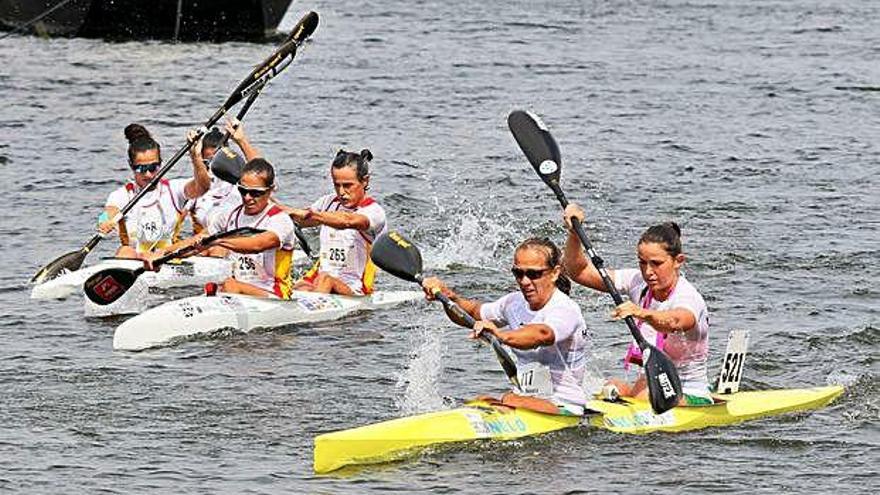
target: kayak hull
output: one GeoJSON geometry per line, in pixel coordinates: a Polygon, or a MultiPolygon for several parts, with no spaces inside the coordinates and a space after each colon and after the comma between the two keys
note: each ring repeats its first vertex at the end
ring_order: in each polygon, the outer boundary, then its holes
{"type": "Polygon", "coordinates": [[[648,402],[628,399],[620,402],[590,400],[587,405],[590,411],[583,417],[550,415],[524,409],[498,408],[481,401],[474,401],[455,409],[406,417],[352,429],[318,435],[314,441],[314,471],[319,474],[331,472],[346,466],[387,462],[404,458],[430,446],[485,439],[501,441],[542,434],[576,426],[582,423],[619,433],[642,434],[659,431],[676,432],[729,425],[763,417],[821,408],[837,398],[845,390],[840,385],[814,388],[742,392],[718,396],[719,402],[711,406],[677,407],[660,415],[654,414],[648,402]]]}
{"type": "Polygon", "coordinates": [[[351,297],[295,291],[290,300],[269,299],[235,294],[219,294],[215,296],[200,296],[184,298],[159,305],[131,318],[120,325],[114,333],[113,349],[135,351],[172,344],[176,342],[227,330],[231,330],[245,333],[260,328],[273,328],[287,325],[335,320],[356,312],[374,310],[425,299],[421,291],[388,291],[362,297],[351,297]]]}

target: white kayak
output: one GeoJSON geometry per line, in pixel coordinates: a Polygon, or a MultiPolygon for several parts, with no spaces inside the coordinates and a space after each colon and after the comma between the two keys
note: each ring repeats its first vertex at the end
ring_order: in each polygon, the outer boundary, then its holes
{"type": "Polygon", "coordinates": [[[168,302],[150,309],[123,322],[114,332],[113,349],[134,351],[167,345],[224,330],[232,330],[246,333],[259,328],[271,328],[294,324],[331,321],[356,312],[369,311],[425,299],[422,291],[385,291],[362,297],[352,297],[295,291],[290,300],[267,299],[235,294],[219,294],[215,296],[196,296],[168,302]]]}
{"type": "MultiPolygon", "coordinates": [[[[203,284],[212,281],[221,280],[229,276],[231,272],[231,263],[224,258],[202,257],[197,256],[186,259],[176,263],[168,263],[164,265],[156,272],[148,272],[139,277],[144,279],[143,283],[149,287],[169,288],[203,284]]],[[[32,288],[31,299],[62,299],[74,294],[81,294],[83,283],[93,274],[109,268],[119,268],[136,269],[144,265],[141,260],[108,258],[94,265],[87,266],[75,271],[69,271],[32,288]]]]}

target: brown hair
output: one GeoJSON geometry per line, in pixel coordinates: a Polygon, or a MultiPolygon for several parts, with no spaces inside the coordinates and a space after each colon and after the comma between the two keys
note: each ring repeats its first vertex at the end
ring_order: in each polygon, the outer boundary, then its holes
{"type": "Polygon", "coordinates": [[[161,158],[161,151],[159,143],[155,141],[145,127],[140,124],[132,123],[125,127],[124,134],[129,143],[128,151],[129,165],[133,164],[135,156],[139,153],[155,149],[159,152],[161,158]]]}
{"type": "MultiPolygon", "coordinates": [[[[543,238],[533,237],[525,240],[517,246],[516,251],[528,249],[532,249],[540,251],[544,253],[547,264],[552,268],[557,267],[561,265],[562,253],[555,243],[545,237],[543,238]]],[[[571,283],[568,277],[564,273],[560,272],[555,284],[559,290],[568,295],[571,290],[571,283]]]]}
{"type": "Polygon", "coordinates": [[[663,245],[665,250],[670,256],[675,257],[682,252],[681,235],[681,230],[677,223],[673,222],[667,222],[649,227],[640,237],[639,244],[646,243],[655,243],[663,245]]]}

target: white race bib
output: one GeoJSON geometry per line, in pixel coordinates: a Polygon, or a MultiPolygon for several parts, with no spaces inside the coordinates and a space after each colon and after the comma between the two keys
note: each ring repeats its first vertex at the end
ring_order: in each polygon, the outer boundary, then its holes
{"type": "Polygon", "coordinates": [[[354,263],[353,255],[354,245],[352,238],[344,231],[333,230],[329,232],[327,245],[322,246],[321,255],[321,264],[325,270],[338,274],[350,271],[354,271],[353,263],[354,263]]]}
{"type": "Polygon", "coordinates": [[[533,362],[520,367],[518,377],[523,395],[527,395],[547,399],[553,398],[553,386],[549,367],[537,362],[533,362]]]}
{"type": "Polygon", "coordinates": [[[240,254],[236,253],[234,257],[233,268],[233,277],[239,281],[251,283],[261,281],[264,277],[263,254],[240,254]]]}

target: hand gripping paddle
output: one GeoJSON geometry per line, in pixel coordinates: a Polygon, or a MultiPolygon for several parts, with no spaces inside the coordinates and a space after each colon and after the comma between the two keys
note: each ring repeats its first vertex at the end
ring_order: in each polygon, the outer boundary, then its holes
{"type": "MultiPolygon", "coordinates": [[[[541,120],[530,112],[518,110],[512,112],[508,118],[508,125],[516,141],[540,178],[553,191],[563,208],[568,205],[568,201],[560,185],[561,165],[562,165],[560,150],[555,140],[541,120]]],[[[643,354],[643,362],[652,409],[658,414],[665,412],[678,404],[682,394],[681,383],[676,369],[672,361],[661,351],[647,342],[638,329],[633,318],[629,316],[625,320],[632,335],[643,354]]],[[[624,301],[604,266],[604,261],[593,248],[580,222],[576,219],[572,219],[573,227],[587,254],[601,276],[607,290],[611,295],[616,305],[622,304],[624,301]]]]}
{"type": "MultiPolygon", "coordinates": [[[[392,231],[378,237],[373,244],[371,250],[371,259],[379,267],[385,271],[401,279],[422,285],[423,279],[421,254],[418,249],[413,243],[398,232],[392,231]]],[[[519,390],[521,389],[517,374],[517,367],[511,356],[494,335],[483,333],[479,337],[490,344],[495,353],[498,360],[511,383],[519,390]]],[[[433,295],[449,310],[464,321],[471,329],[476,322],[473,317],[442,293],[436,291],[433,295]]]]}

